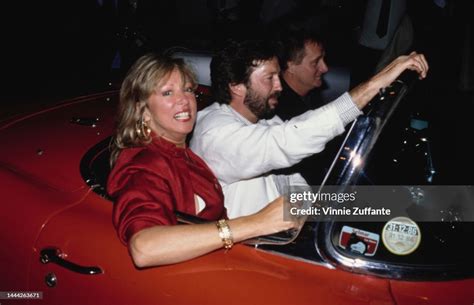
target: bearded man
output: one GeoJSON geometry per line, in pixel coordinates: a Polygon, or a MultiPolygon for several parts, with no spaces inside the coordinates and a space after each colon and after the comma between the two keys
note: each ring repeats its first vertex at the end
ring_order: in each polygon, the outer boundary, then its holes
{"type": "Polygon", "coordinates": [[[213,95],[219,101],[199,111],[190,145],[192,150],[204,159],[219,180],[225,195],[225,204],[230,218],[253,214],[279,196],[287,192],[289,186],[306,185],[306,182],[298,172],[289,175],[272,173],[275,169],[287,168],[299,162],[304,158],[323,150],[326,143],[344,131],[344,127],[363,112],[359,111],[378,93],[380,89],[389,85],[406,69],[416,70],[423,79],[426,75],[428,67],[423,55],[414,52],[407,56],[401,56],[376,75],[366,82],[345,93],[335,100],[317,109],[308,111],[285,122],[274,114],[282,88],[279,76],[280,70],[275,48],[272,44],[262,41],[246,41],[242,42],[228,41],[225,46],[214,55],[211,62],[211,78],[213,95]]]}

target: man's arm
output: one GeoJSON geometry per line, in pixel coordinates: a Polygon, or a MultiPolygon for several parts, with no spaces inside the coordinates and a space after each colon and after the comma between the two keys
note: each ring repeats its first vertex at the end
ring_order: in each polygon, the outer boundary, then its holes
{"type": "Polygon", "coordinates": [[[308,156],[323,150],[327,142],[344,131],[344,125],[360,114],[347,93],[331,103],[315,110],[309,111],[288,121],[272,125],[256,124],[245,123],[237,118],[234,114],[215,109],[207,113],[198,120],[191,143],[191,149],[203,158],[215,174],[219,180],[227,184],[241,180],[253,178],[269,172],[272,170],[292,166],[308,156]]]}

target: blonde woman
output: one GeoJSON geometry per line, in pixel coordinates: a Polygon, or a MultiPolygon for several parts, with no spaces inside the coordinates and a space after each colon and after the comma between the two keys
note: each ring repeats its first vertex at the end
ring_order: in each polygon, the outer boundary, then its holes
{"type": "Polygon", "coordinates": [[[112,169],[108,182],[108,192],[114,200],[113,221],[120,239],[128,248],[136,267],[146,267],[176,263],[191,259],[223,247],[230,249],[234,243],[258,236],[274,233],[297,227],[297,222],[283,220],[283,199],[279,197],[257,213],[248,216],[227,220],[222,190],[215,176],[205,163],[186,146],[186,136],[192,131],[196,118],[197,109],[195,95],[196,81],[194,75],[181,59],[151,54],[142,57],[133,65],[125,78],[121,88],[117,130],[114,138],[111,159],[112,169]],[[178,225],[175,210],[210,220],[207,224],[178,225]]]}

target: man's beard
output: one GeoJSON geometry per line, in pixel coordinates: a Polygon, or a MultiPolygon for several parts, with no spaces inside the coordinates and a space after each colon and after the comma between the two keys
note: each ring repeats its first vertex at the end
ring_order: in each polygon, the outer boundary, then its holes
{"type": "Polygon", "coordinates": [[[260,95],[249,86],[246,95],[244,99],[244,103],[255,116],[259,119],[271,119],[275,114],[275,110],[270,106],[269,101],[272,98],[278,98],[281,92],[275,92],[266,97],[263,97],[260,95]]]}

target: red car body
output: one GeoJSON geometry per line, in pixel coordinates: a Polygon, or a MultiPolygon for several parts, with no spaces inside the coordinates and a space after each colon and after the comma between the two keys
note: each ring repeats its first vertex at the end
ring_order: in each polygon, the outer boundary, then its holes
{"type": "Polygon", "coordinates": [[[2,247],[0,254],[0,292],[42,292],[42,299],[0,300],[1,304],[251,304],[474,304],[474,278],[446,281],[406,281],[359,274],[336,268],[324,263],[319,264],[240,244],[229,251],[219,250],[184,263],[140,270],[134,266],[126,247],[119,242],[111,220],[112,202],[94,192],[81,175],[80,164],[83,157],[91,147],[110,136],[113,131],[117,92],[113,91],[72,100],[55,107],[5,122],[0,126],[0,174],[2,201],[0,208],[0,227],[2,247]],[[40,260],[44,249],[52,249],[65,261],[85,267],[97,267],[100,272],[96,274],[82,274],[67,266],[40,260]],[[80,118],[92,118],[92,123],[80,125],[80,118]]]}

